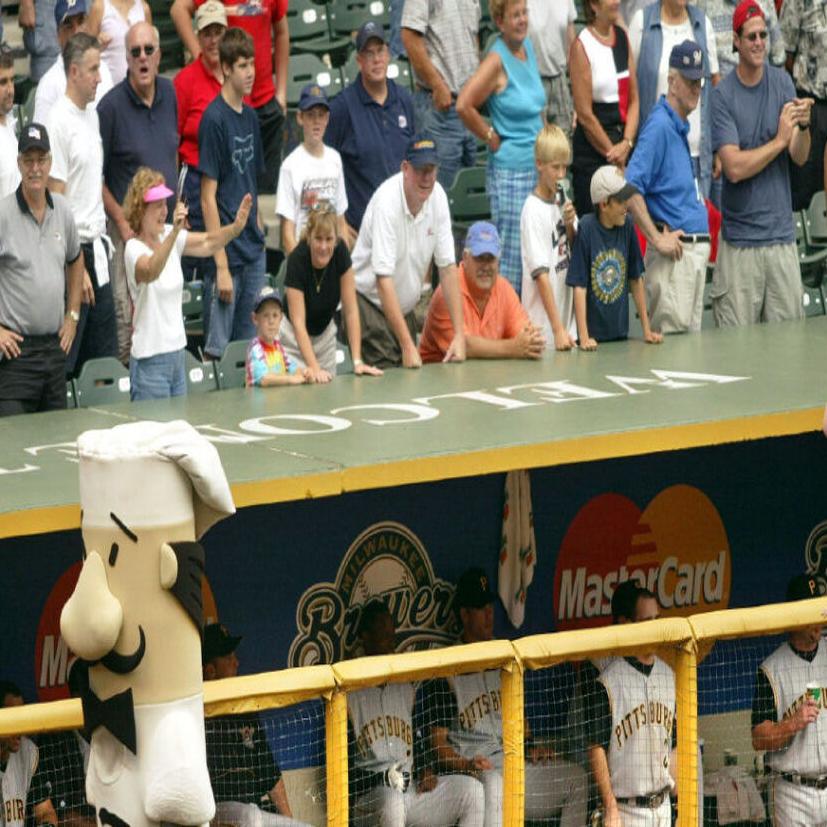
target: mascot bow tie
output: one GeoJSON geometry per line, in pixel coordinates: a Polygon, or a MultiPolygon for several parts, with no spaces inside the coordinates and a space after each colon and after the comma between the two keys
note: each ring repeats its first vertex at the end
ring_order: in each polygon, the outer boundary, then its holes
{"type": "Polygon", "coordinates": [[[119,741],[134,754],[136,754],[136,732],[132,692],[131,688],[106,700],[102,700],[90,689],[85,690],[82,696],[82,703],[86,728],[91,736],[98,727],[103,726],[119,741]]]}

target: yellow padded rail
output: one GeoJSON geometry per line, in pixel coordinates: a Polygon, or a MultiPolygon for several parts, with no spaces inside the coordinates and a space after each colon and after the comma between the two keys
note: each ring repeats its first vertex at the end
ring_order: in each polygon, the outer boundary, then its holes
{"type": "Polygon", "coordinates": [[[776,634],[809,625],[823,624],[827,626],[827,598],[821,597],[815,599],[745,608],[724,610],[693,615],[689,619],[696,641],[717,640],[763,635],[776,634]]]}

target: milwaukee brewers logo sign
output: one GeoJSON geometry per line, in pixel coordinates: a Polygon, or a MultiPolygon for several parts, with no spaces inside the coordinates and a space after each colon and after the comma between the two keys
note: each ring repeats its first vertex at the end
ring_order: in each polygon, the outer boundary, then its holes
{"type": "Polygon", "coordinates": [[[429,557],[419,538],[403,525],[393,522],[382,522],[371,526],[355,539],[343,558],[334,583],[319,583],[306,590],[299,600],[296,613],[297,635],[291,645],[288,660],[290,667],[334,662],[355,654],[357,643],[356,633],[362,606],[376,597],[387,604],[397,630],[397,652],[428,648],[432,644],[444,645],[456,639],[455,621],[451,606],[454,590],[453,585],[435,577],[429,557]]]}

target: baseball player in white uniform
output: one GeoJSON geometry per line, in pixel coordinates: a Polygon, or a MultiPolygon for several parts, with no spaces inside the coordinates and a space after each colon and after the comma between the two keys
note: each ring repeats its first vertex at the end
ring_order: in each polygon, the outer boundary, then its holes
{"type": "MultiPolygon", "coordinates": [[[[767,752],[766,760],[776,776],[773,786],[773,824],[777,827],[827,827],[827,716],[820,712],[824,709],[827,686],[827,649],[820,624],[790,632],[788,640],[763,661],[757,672],[752,714],[752,741],[754,750],[767,752]]],[[[800,575],[790,580],[786,597],[788,601],[819,597],[818,582],[811,575],[800,575]]]]}
{"type": "MultiPolygon", "coordinates": [[[[617,657],[608,663],[594,684],[589,711],[589,761],[601,800],[605,827],[671,827],[671,794],[674,784],[670,771],[673,761],[673,741],[676,705],[674,674],[671,668],[652,652],[638,657],[617,657]]],[[[653,619],[658,616],[657,599],[647,590],[640,588],[635,605],[634,622],[653,619]]]]}
{"type": "MultiPolygon", "coordinates": [[[[428,686],[426,703],[431,745],[437,766],[441,771],[466,773],[480,778],[485,791],[485,827],[499,827],[502,823],[503,782],[502,778],[503,754],[500,676],[496,669],[432,681],[428,686]]],[[[528,747],[525,771],[525,820],[542,820],[560,814],[560,827],[582,827],[586,821],[588,784],[584,771],[576,765],[558,758],[549,748],[528,747]]],[[[481,569],[471,568],[463,574],[457,584],[454,604],[463,626],[462,642],[470,643],[493,639],[493,598],[487,575],[481,569]]],[[[531,740],[526,726],[527,743],[531,740]]]]}
{"type": "MultiPolygon", "coordinates": [[[[57,827],[57,817],[48,793],[48,786],[42,776],[37,773],[39,758],[38,748],[29,738],[21,736],[0,737],[0,789],[2,793],[2,813],[0,821],[6,827],[25,827],[27,804],[32,803],[35,824],[39,827],[57,827]]],[[[1,707],[19,706],[24,703],[19,689],[12,682],[0,681],[0,703],[1,707]]]]}
{"type": "MultiPolygon", "coordinates": [[[[413,712],[416,690],[412,683],[394,683],[353,692],[348,697],[348,710],[352,736],[349,740],[351,768],[350,772],[353,806],[353,820],[356,827],[437,827],[457,824],[461,827],[482,827],[484,819],[484,797],[482,785],[476,779],[464,774],[438,775],[426,770],[414,774],[414,739],[413,712]]],[[[359,633],[366,656],[389,654],[395,650],[395,629],[386,605],[374,599],[361,610],[359,633]]]]}

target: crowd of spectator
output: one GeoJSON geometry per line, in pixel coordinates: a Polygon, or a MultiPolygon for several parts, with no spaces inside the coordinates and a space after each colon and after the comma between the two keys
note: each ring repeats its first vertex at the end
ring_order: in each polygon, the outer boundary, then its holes
{"type": "MultiPolygon", "coordinates": [[[[218,0],[175,0],[169,13],[191,61],[171,79],[160,73],[161,39],[145,0],[20,0],[19,20],[36,90],[31,122],[13,122],[14,60],[9,49],[0,54],[0,410],[7,414],[64,407],[66,382],[90,359],[110,355],[130,366],[133,399],[184,394],[183,356],[187,341],[180,310],[185,280],[203,283],[204,357],[219,360],[231,340],[278,348],[266,370],[312,383],[334,379],[337,342],[348,342],[356,374],[380,375],[383,368],[471,358],[539,358],[546,349],[586,348],[628,335],[628,292],[635,301],[645,340],[700,330],[707,271],[717,253],[710,295],[717,326],[803,318],[802,289],[793,215],[824,187],[824,146],[827,139],[827,20],[821,7],[801,0],[648,0],[568,0],[489,0],[495,33],[486,39],[480,0],[394,2],[388,31],[373,17],[355,31],[356,77],[335,97],[313,82],[303,90],[294,116],[302,138],[285,153],[290,36],[286,0],[268,0],[242,10],[218,0]],[[286,277],[275,334],[264,336],[257,318],[266,276],[265,227],[258,196],[275,193],[286,277]],[[484,150],[491,218],[455,239],[446,195],[459,171],[476,163],[484,150]],[[405,54],[416,82],[413,94],[388,76],[390,57],[405,54]]],[[[259,369],[248,372],[248,382],[262,384],[259,369]]]]}

